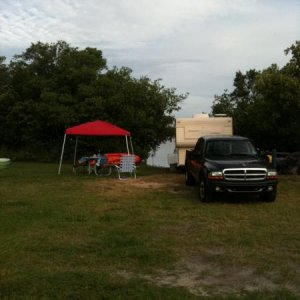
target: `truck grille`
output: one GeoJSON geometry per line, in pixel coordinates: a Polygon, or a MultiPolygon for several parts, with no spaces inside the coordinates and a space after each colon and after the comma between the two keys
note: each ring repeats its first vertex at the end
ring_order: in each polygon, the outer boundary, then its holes
{"type": "Polygon", "coordinates": [[[263,168],[238,168],[234,169],[226,169],[223,171],[225,180],[232,181],[258,181],[263,180],[266,178],[267,170],[263,168]]]}

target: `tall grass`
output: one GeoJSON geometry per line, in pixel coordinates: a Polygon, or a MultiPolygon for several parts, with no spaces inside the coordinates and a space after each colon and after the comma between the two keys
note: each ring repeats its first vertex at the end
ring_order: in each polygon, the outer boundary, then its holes
{"type": "Polygon", "coordinates": [[[198,201],[195,189],[184,185],[183,175],[156,168],[140,167],[137,180],[119,181],[114,174],[109,178],[90,176],[83,174],[75,176],[69,166],[65,166],[61,175],[57,175],[57,164],[13,163],[11,167],[0,171],[0,299],[193,299],[211,296],[215,299],[297,299],[300,295],[300,217],[300,181],[298,176],[285,176],[280,179],[278,199],[273,203],[265,203],[246,198],[226,199],[207,204],[198,201]]]}

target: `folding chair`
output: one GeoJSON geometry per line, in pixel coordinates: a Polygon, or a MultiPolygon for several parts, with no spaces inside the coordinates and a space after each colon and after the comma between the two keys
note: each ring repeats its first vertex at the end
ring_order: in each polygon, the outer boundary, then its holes
{"type": "Polygon", "coordinates": [[[120,161],[120,165],[115,165],[116,169],[117,169],[118,175],[120,180],[124,180],[128,178],[130,176],[134,176],[132,177],[136,178],[136,170],[135,159],[135,155],[122,155],[120,161]],[[127,174],[127,178],[125,174],[127,174]],[[122,176],[123,175],[123,178],[122,176]]]}

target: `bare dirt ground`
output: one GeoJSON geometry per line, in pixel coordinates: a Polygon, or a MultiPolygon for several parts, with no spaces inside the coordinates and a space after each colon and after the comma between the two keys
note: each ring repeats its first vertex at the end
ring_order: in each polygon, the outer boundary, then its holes
{"type": "MultiPolygon", "coordinates": [[[[159,286],[168,286],[185,288],[194,295],[203,296],[211,296],[223,294],[237,294],[244,290],[249,292],[266,290],[271,291],[275,291],[281,288],[278,284],[274,283],[272,279],[255,274],[256,270],[253,268],[221,268],[206,261],[205,256],[195,256],[183,259],[169,270],[159,270],[156,275],[150,274],[135,274],[124,271],[118,273],[119,275],[128,279],[137,277],[159,286]]],[[[294,292],[294,288],[286,286],[285,288],[294,292]]]]}
{"type": "Polygon", "coordinates": [[[133,180],[119,181],[119,184],[124,184],[130,187],[134,187],[144,189],[151,189],[166,190],[172,193],[177,192],[185,188],[184,183],[184,178],[183,174],[174,174],[170,173],[170,175],[166,176],[165,174],[161,175],[153,175],[145,177],[137,177],[137,178],[133,180]]]}

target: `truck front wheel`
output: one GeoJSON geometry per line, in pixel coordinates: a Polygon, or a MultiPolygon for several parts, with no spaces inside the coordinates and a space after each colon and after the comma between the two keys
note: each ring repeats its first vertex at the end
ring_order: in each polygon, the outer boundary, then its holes
{"type": "Polygon", "coordinates": [[[212,192],[208,189],[206,184],[204,180],[205,179],[200,179],[199,184],[199,197],[202,202],[208,202],[212,201],[212,192]]]}
{"type": "Polygon", "coordinates": [[[267,202],[274,202],[276,198],[277,192],[277,188],[276,186],[272,192],[267,192],[262,194],[260,197],[261,200],[267,202]]]}

